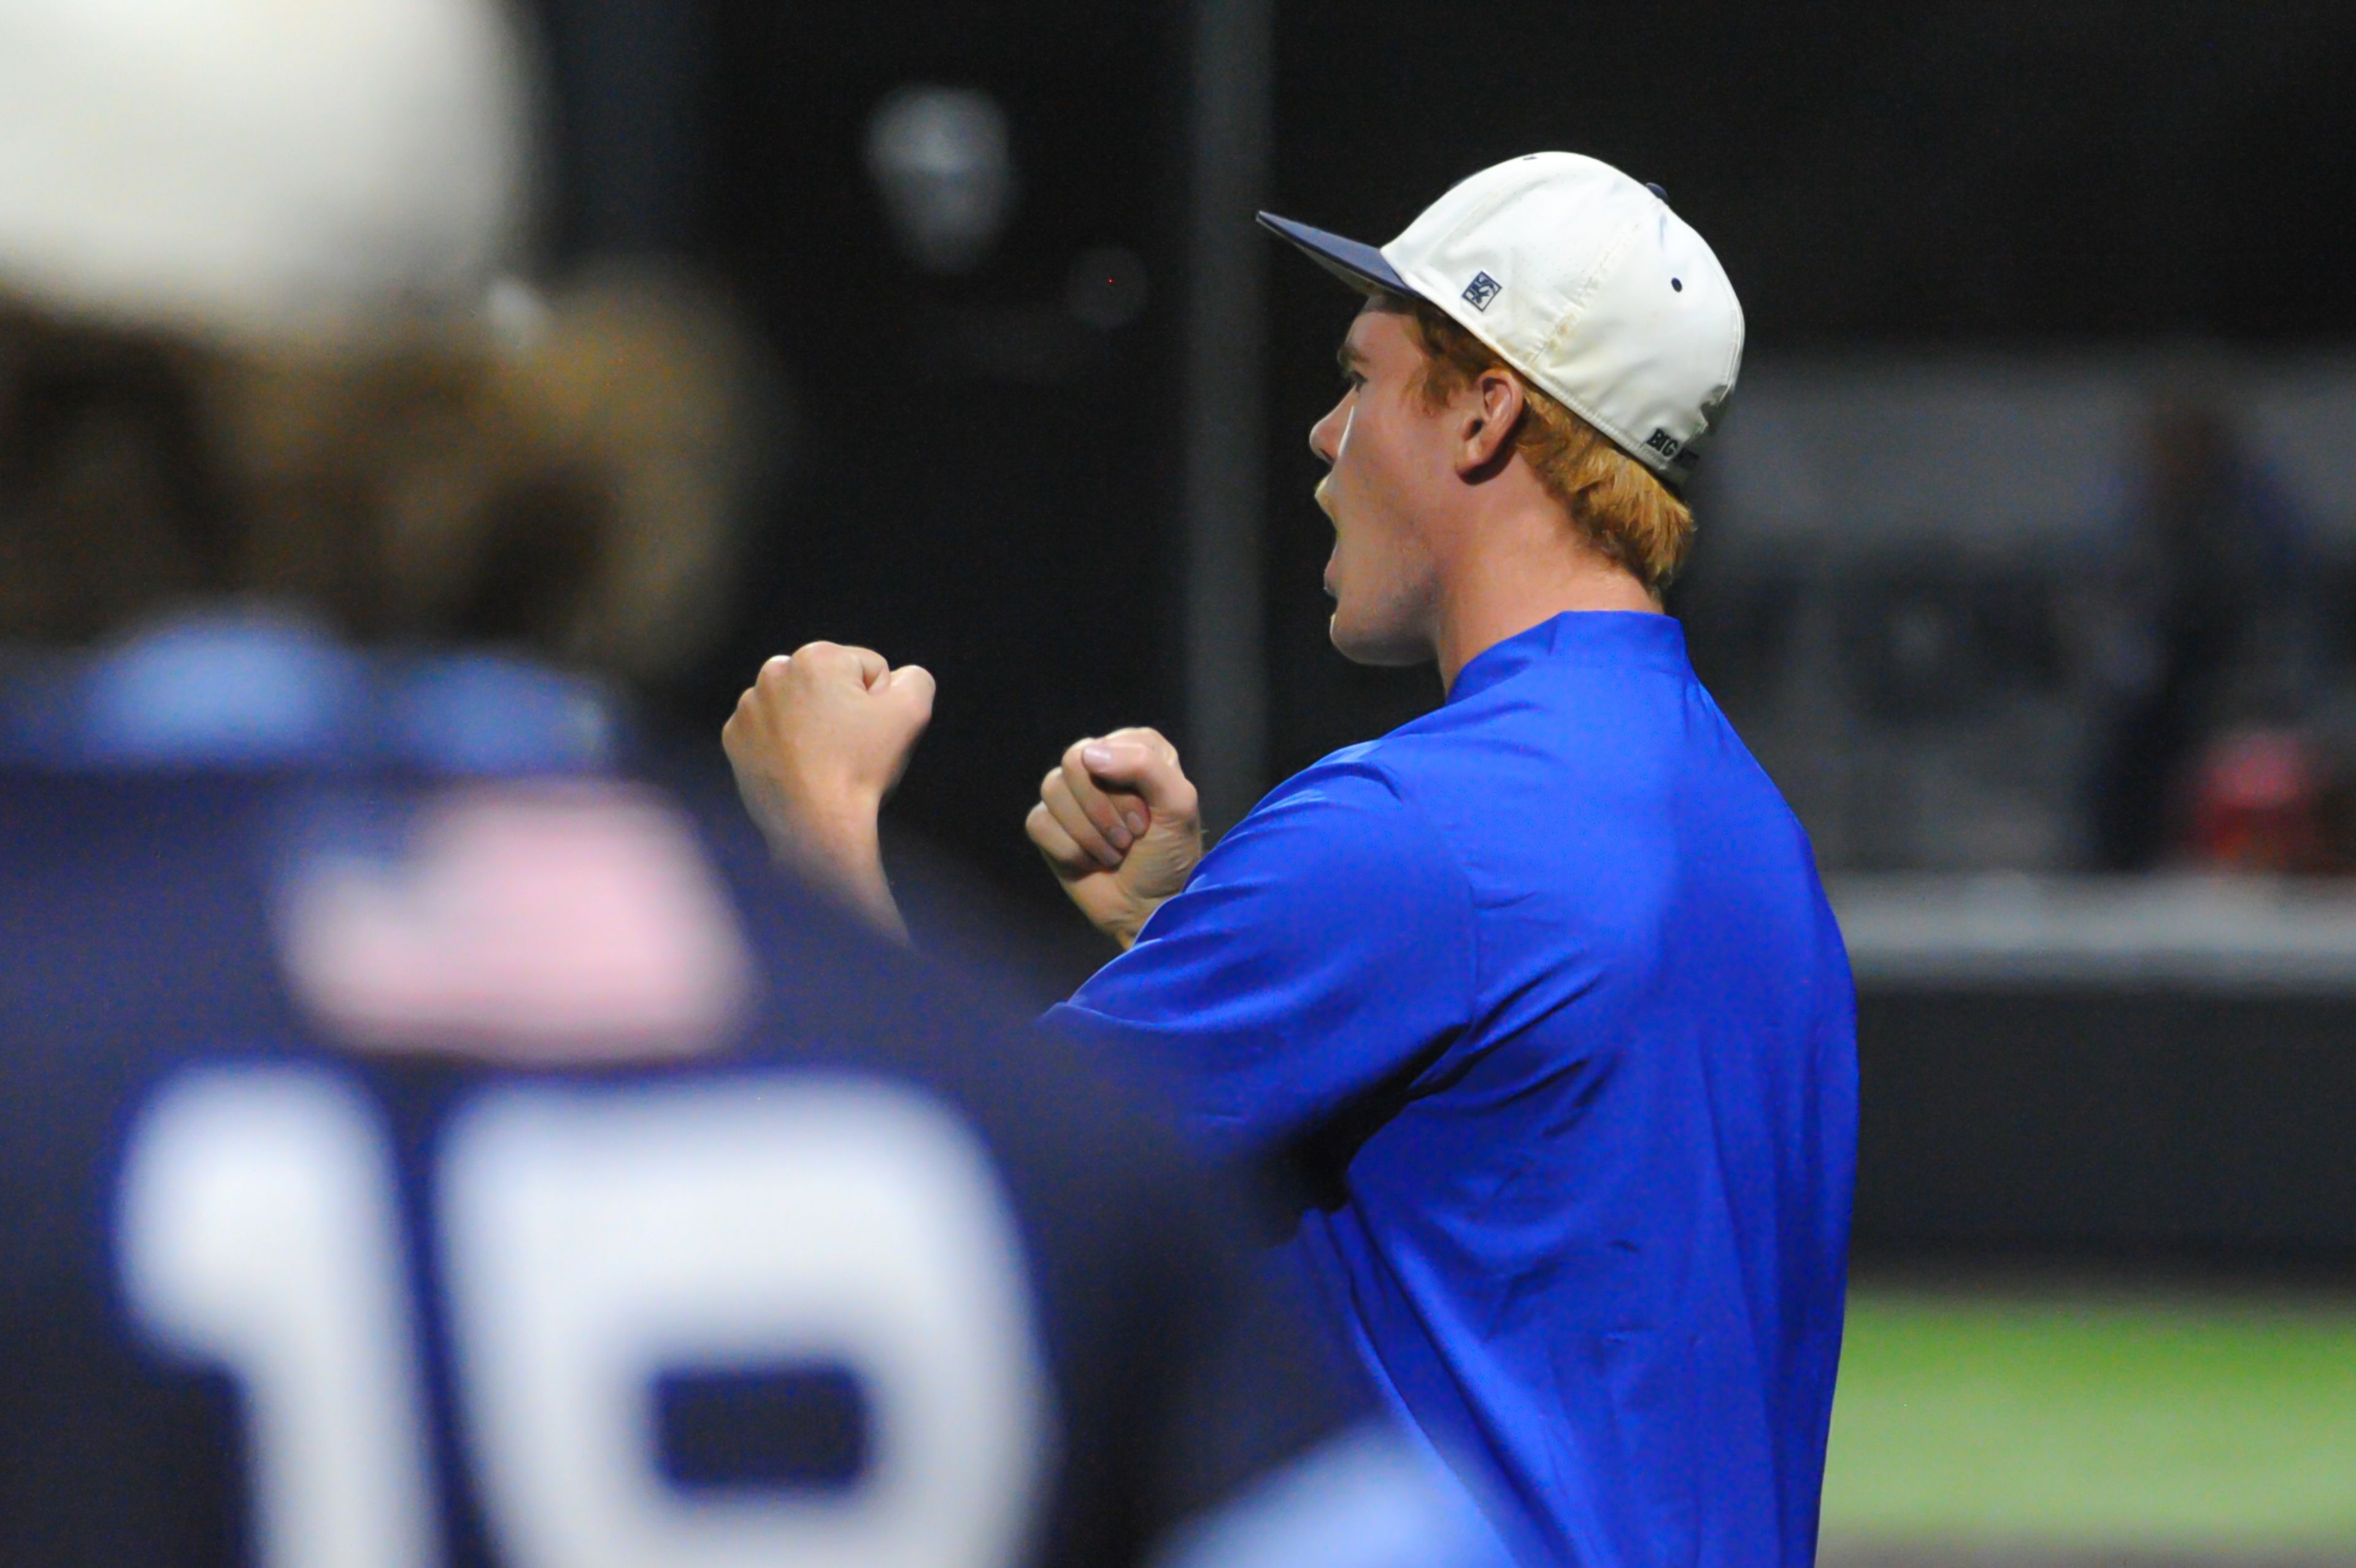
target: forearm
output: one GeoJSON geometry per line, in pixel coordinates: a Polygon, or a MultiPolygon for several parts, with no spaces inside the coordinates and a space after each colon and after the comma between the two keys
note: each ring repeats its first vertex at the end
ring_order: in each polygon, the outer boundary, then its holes
{"type": "Polygon", "coordinates": [[[905,944],[909,941],[906,925],[890,888],[882,859],[879,827],[873,811],[843,813],[830,820],[797,819],[781,825],[770,837],[771,849],[780,863],[847,905],[884,933],[905,944]]]}

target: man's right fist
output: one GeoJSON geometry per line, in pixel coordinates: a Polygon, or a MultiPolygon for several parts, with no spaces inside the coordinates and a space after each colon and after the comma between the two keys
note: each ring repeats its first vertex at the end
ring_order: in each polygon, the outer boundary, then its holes
{"type": "Polygon", "coordinates": [[[1175,748],[1152,729],[1132,728],[1075,742],[1042,781],[1040,800],[1026,818],[1026,829],[1070,897],[1094,924],[1127,949],[1155,909],[1183,889],[1204,854],[1197,793],[1183,774],[1175,748]]]}
{"type": "Polygon", "coordinates": [[[897,783],[932,713],[934,677],[914,664],[894,668],[873,650],[818,642],[766,662],[723,731],[723,744],[745,805],[776,854],[843,890],[890,930],[897,925],[881,869],[876,813],[897,783]]]}

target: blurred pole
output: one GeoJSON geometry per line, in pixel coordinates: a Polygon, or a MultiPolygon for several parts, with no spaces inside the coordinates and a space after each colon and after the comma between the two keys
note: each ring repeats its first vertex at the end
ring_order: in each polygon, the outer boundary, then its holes
{"type": "Polygon", "coordinates": [[[1184,620],[1188,772],[1199,789],[1206,824],[1215,834],[1232,825],[1257,801],[1265,785],[1268,703],[1261,563],[1261,519],[1264,502],[1264,241],[1252,219],[1265,199],[1269,158],[1273,42],[1271,0],[1194,0],[1192,22],[1192,156],[1184,388],[1186,451],[1183,492],[1186,549],[1184,620]]]}
{"type": "Polygon", "coordinates": [[[699,121],[708,80],[712,20],[705,0],[534,0],[554,69],[559,135],[558,232],[551,237],[563,256],[678,252],[692,240],[700,211],[704,134],[699,121]]]}

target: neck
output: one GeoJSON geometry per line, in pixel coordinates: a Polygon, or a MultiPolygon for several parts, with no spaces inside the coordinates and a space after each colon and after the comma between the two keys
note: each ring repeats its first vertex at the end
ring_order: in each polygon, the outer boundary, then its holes
{"type": "Polygon", "coordinates": [[[1467,546],[1443,571],[1434,631],[1434,647],[1444,688],[1451,688],[1463,666],[1489,648],[1566,612],[1612,611],[1661,613],[1661,603],[1631,572],[1575,539],[1558,506],[1542,495],[1468,521],[1467,546]]]}

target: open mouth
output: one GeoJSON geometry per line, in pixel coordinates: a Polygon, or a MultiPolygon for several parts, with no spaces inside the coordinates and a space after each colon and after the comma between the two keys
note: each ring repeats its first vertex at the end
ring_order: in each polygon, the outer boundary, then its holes
{"type": "Polygon", "coordinates": [[[1332,475],[1329,471],[1318,483],[1312,494],[1317,505],[1335,528],[1337,535],[1333,552],[1330,553],[1321,579],[1321,585],[1327,597],[1338,601],[1338,595],[1333,586],[1334,560],[1338,553],[1338,524],[1330,493],[1332,475]]]}

